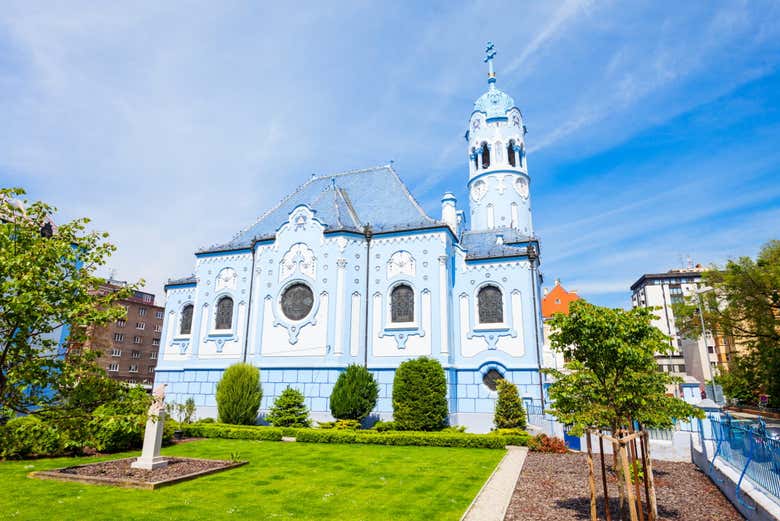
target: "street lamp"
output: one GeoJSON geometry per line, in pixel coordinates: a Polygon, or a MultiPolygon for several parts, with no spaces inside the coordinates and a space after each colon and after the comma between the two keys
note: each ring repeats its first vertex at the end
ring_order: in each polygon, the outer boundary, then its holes
{"type": "MultiPolygon", "coordinates": [[[[707,286],[699,288],[692,292],[697,295],[697,302],[700,321],[702,332],[702,336],[704,347],[706,364],[709,375],[709,379],[712,383],[713,389],[713,398],[714,396],[714,375],[710,363],[708,346],[707,345],[707,333],[703,315],[702,294],[714,291],[714,288],[707,286]]],[[[707,384],[705,380],[705,390],[707,384]]]]}

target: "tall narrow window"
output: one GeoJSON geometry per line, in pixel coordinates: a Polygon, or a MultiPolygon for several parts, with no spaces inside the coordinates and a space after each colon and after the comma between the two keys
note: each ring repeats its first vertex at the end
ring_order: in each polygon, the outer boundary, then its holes
{"type": "Polygon", "coordinates": [[[481,150],[482,152],[482,168],[485,169],[489,167],[490,165],[490,152],[487,143],[483,143],[481,150]]]}
{"type": "Polygon", "coordinates": [[[183,308],[181,317],[180,334],[183,335],[187,335],[191,333],[192,322],[193,312],[193,305],[189,304],[183,308]]]}
{"type": "Polygon", "coordinates": [[[473,159],[474,163],[474,166],[475,170],[479,170],[479,154],[478,154],[476,149],[472,147],[472,151],[471,155],[473,159]]]}
{"type": "Polygon", "coordinates": [[[391,293],[391,322],[414,322],[414,293],[411,287],[404,285],[399,285],[394,288],[391,293]]]}
{"type": "Polygon", "coordinates": [[[514,149],[515,145],[514,140],[510,140],[510,141],[507,147],[507,155],[510,166],[515,167],[516,165],[515,151],[514,149]]]}
{"type": "Polygon", "coordinates": [[[226,296],[221,298],[217,303],[216,316],[215,329],[231,329],[232,325],[233,302],[232,298],[226,296]]]}
{"type": "Polygon", "coordinates": [[[478,314],[480,323],[503,323],[503,302],[501,290],[494,286],[485,286],[478,292],[478,314]]]}

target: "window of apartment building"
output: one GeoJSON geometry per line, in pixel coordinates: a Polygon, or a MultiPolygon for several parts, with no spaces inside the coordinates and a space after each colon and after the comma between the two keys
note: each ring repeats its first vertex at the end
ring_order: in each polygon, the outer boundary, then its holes
{"type": "Polygon", "coordinates": [[[129,378],[128,381],[128,383],[132,384],[136,384],[136,379],[134,378],[129,378]]]}
{"type": "Polygon", "coordinates": [[[115,333],[114,337],[114,341],[117,342],[123,342],[124,336],[122,333],[115,333]]]}
{"type": "Polygon", "coordinates": [[[134,336],[133,341],[134,344],[141,344],[142,342],[142,337],[138,336],[134,336]]]}
{"type": "Polygon", "coordinates": [[[160,344],[160,339],[158,338],[153,338],[152,341],[152,345],[155,346],[159,346],[160,344]]]}
{"type": "Polygon", "coordinates": [[[122,319],[118,319],[120,320],[117,320],[117,327],[125,327],[126,323],[126,320],[122,319]]]}
{"type": "Polygon", "coordinates": [[[151,374],[153,374],[155,371],[155,367],[153,366],[148,366],[148,368],[147,372],[151,374]]]}
{"type": "Polygon", "coordinates": [[[136,325],[136,329],[143,330],[145,329],[145,322],[137,322],[136,325]]]}
{"type": "Polygon", "coordinates": [[[119,370],[119,364],[117,363],[112,363],[108,365],[108,368],[107,368],[109,372],[118,372],[119,370]]]}
{"type": "Polygon", "coordinates": [[[148,294],[144,294],[143,297],[143,301],[146,303],[151,303],[153,300],[153,295],[148,294]]]}
{"type": "Polygon", "coordinates": [[[680,365],[677,365],[677,372],[683,373],[684,371],[685,373],[686,368],[684,364],[680,365]]]}
{"type": "Polygon", "coordinates": [[[140,351],[133,350],[131,354],[131,357],[135,359],[140,359],[141,357],[141,355],[140,351]]]}
{"type": "Polygon", "coordinates": [[[713,352],[714,354],[715,350],[713,346],[708,346],[708,352],[712,354],[713,352]]]}
{"type": "Polygon", "coordinates": [[[143,380],[143,384],[151,384],[151,383],[150,379],[146,378],[144,379],[143,380]]]}
{"type": "Polygon", "coordinates": [[[121,350],[116,348],[112,348],[111,355],[113,357],[117,357],[121,356],[122,351],[121,350]]]}
{"type": "Polygon", "coordinates": [[[144,317],[146,314],[146,308],[142,307],[141,306],[138,310],[138,315],[142,317],[144,317]]]}
{"type": "Polygon", "coordinates": [[[150,353],[150,359],[155,360],[157,359],[157,353],[158,352],[154,351],[150,353]]]}
{"type": "Polygon", "coordinates": [[[138,365],[136,364],[131,364],[129,367],[129,372],[133,373],[137,373],[138,371],[138,365]]]}
{"type": "Polygon", "coordinates": [[[164,315],[163,311],[159,310],[155,311],[155,318],[159,319],[163,319],[164,315]]]}
{"type": "Polygon", "coordinates": [[[161,330],[161,325],[159,324],[155,324],[154,327],[154,331],[156,332],[160,332],[161,330]]]}

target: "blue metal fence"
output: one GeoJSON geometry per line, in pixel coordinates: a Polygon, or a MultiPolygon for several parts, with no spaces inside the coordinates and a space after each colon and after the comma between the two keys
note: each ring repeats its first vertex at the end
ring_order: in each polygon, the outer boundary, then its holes
{"type": "Polygon", "coordinates": [[[727,414],[719,416],[710,416],[707,421],[699,422],[699,430],[702,441],[709,440],[715,442],[715,453],[711,456],[710,473],[716,457],[720,456],[741,473],[737,487],[737,498],[742,502],[739,487],[746,476],[753,482],[780,500],[780,441],[769,434],[763,421],[737,420],[727,414]]]}

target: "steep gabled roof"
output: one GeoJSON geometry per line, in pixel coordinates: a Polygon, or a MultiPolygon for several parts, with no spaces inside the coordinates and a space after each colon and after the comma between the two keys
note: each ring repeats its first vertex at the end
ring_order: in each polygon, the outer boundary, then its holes
{"type": "Polygon", "coordinates": [[[381,232],[429,227],[443,224],[428,216],[406,187],[392,167],[388,165],[323,176],[314,176],[264,214],[252,225],[242,230],[229,242],[204,249],[200,252],[227,250],[251,246],[254,241],[273,238],[279,227],[287,221],[290,212],[299,205],[306,205],[315,212],[315,218],[326,226],[326,231],[342,230],[361,231],[365,225],[370,224],[374,232],[381,232]]]}

